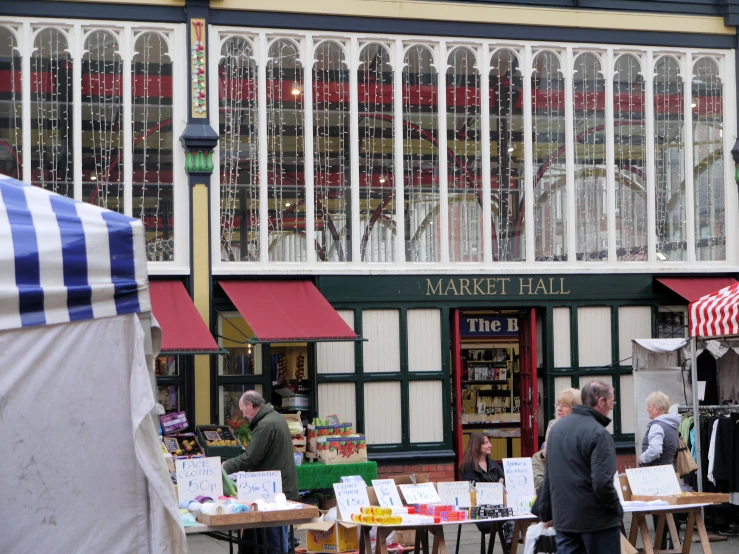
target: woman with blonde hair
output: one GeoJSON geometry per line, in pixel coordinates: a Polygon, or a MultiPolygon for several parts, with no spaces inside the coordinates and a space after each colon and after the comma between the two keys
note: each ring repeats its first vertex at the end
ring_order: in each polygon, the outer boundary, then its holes
{"type": "Polygon", "coordinates": [[[546,436],[545,440],[548,440],[549,434],[553,425],[559,420],[571,413],[573,406],[582,404],[580,389],[572,388],[566,388],[558,393],[555,406],[556,419],[550,420],[547,427],[546,436]]]}

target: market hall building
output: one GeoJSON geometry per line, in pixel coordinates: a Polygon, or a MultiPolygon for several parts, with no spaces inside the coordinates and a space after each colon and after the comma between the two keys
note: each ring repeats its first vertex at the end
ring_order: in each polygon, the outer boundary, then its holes
{"type": "Polygon", "coordinates": [[[470,431],[489,431],[495,458],[534,454],[561,389],[599,378],[614,384],[617,402],[611,427],[623,463],[633,463],[635,410],[631,360],[632,338],[685,336],[687,302],[734,281],[738,269],[737,188],[731,151],[737,135],[736,56],[739,0],[603,0],[493,1],[255,0],[8,1],[0,6],[0,172],[71,197],[143,219],[146,226],[153,309],[164,330],[164,352],[157,365],[160,401],[170,411],[184,410],[195,423],[225,422],[237,416],[241,392],[254,387],[279,406],[283,390],[285,411],[300,410],[309,417],[336,414],[367,436],[369,458],[379,461],[381,474],[431,470],[433,480],[452,476],[470,431]]]}

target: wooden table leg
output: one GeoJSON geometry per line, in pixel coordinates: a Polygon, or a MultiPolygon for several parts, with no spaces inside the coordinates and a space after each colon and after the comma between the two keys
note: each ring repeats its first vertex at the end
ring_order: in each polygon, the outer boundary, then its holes
{"type": "Polygon", "coordinates": [[[371,539],[370,534],[371,528],[366,526],[360,526],[359,550],[360,554],[372,554],[371,543],[371,539]]]}
{"type": "Polygon", "coordinates": [[[514,527],[513,532],[510,550],[510,554],[517,554],[518,542],[519,536],[523,537],[525,535],[526,529],[524,528],[528,527],[528,523],[522,523],[521,520],[516,520],[514,523],[514,527]]]}
{"type": "Polygon", "coordinates": [[[420,554],[421,552],[421,540],[422,534],[420,530],[416,530],[415,532],[414,545],[414,554],[420,554]]]}
{"type": "Polygon", "coordinates": [[[442,526],[438,526],[430,528],[434,538],[432,554],[446,554],[445,538],[442,526]]]}
{"type": "Polygon", "coordinates": [[[665,514],[660,512],[657,516],[657,524],[655,529],[655,533],[654,544],[655,548],[660,549],[664,539],[665,523],[665,514]]]}
{"type": "Polygon", "coordinates": [[[697,509],[695,513],[695,520],[697,525],[702,548],[704,554],[711,554],[711,549],[709,540],[707,534],[701,509],[697,509]]]}
{"type": "Polygon", "coordinates": [[[669,513],[665,515],[673,545],[673,550],[677,552],[682,551],[682,546],[677,529],[674,518],[673,514],[669,513]]]}
{"type": "Polygon", "coordinates": [[[639,527],[637,514],[632,514],[632,518],[630,530],[628,538],[631,545],[635,547],[637,542],[639,527]]]}
{"type": "Polygon", "coordinates": [[[425,528],[421,530],[417,530],[417,533],[421,531],[422,537],[422,552],[425,554],[429,554],[429,538],[428,534],[429,534],[428,528],[425,528]]]}
{"type": "Polygon", "coordinates": [[[386,540],[388,536],[391,531],[387,529],[377,525],[376,537],[376,541],[375,554],[387,554],[387,549],[386,540]]]}
{"type": "Polygon", "coordinates": [[[642,540],[644,546],[644,550],[645,554],[654,554],[654,550],[651,539],[649,533],[648,527],[645,516],[642,514],[634,514],[638,516],[639,524],[639,528],[641,532],[642,540]]]}
{"type": "Polygon", "coordinates": [[[695,522],[695,512],[690,510],[687,522],[685,536],[683,542],[683,546],[682,550],[683,554],[689,554],[691,548],[692,542],[693,533],[695,522]]]}

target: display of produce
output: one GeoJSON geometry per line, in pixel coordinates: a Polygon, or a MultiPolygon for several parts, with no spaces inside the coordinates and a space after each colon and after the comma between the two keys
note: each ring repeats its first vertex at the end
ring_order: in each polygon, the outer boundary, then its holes
{"type": "Polygon", "coordinates": [[[355,434],[347,436],[338,436],[318,437],[316,445],[319,462],[327,464],[336,464],[366,461],[367,459],[366,440],[364,435],[355,434]]]}
{"type": "Polygon", "coordinates": [[[278,381],[285,383],[284,382],[288,379],[287,370],[287,356],[280,354],[278,360],[278,381]]]}
{"type": "Polygon", "coordinates": [[[218,456],[226,459],[240,455],[242,449],[242,445],[233,429],[229,426],[211,425],[197,426],[197,433],[201,444],[204,448],[206,453],[209,457],[218,456]]]}
{"type": "Polygon", "coordinates": [[[166,436],[162,439],[165,447],[172,455],[175,460],[187,458],[200,457],[204,456],[203,450],[198,441],[196,436],[191,434],[180,435],[166,436]]]}
{"type": "Polygon", "coordinates": [[[299,354],[296,359],[295,378],[299,380],[305,378],[305,358],[303,354],[299,354]]]}
{"type": "Polygon", "coordinates": [[[353,431],[353,427],[351,422],[344,422],[337,424],[330,424],[328,420],[323,420],[315,418],[312,425],[308,425],[307,433],[308,443],[307,448],[309,452],[317,452],[317,440],[319,437],[340,436],[338,437],[351,435],[353,431]]]}

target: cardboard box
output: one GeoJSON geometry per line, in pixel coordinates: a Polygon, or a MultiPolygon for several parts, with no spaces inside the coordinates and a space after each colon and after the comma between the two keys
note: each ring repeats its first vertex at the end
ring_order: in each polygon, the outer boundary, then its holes
{"type": "Polygon", "coordinates": [[[349,551],[352,552],[357,550],[359,545],[357,526],[352,524],[320,521],[300,525],[299,529],[305,529],[307,538],[307,551],[320,553],[323,552],[332,552],[336,553],[349,551]]]}
{"type": "Polygon", "coordinates": [[[293,436],[292,442],[295,453],[306,453],[306,446],[307,442],[304,437],[297,438],[293,436]]]}
{"type": "Polygon", "coordinates": [[[363,462],[367,461],[367,457],[366,440],[364,435],[353,435],[344,437],[335,436],[329,437],[319,437],[317,441],[318,461],[325,464],[334,464],[363,462]]]}
{"type": "Polygon", "coordinates": [[[242,444],[236,436],[232,428],[226,425],[203,425],[197,427],[197,435],[199,444],[203,446],[205,452],[208,457],[214,457],[218,456],[225,460],[239,456],[243,452],[242,444]],[[235,440],[237,444],[226,446],[215,446],[208,443],[216,440],[235,440]],[[219,434],[218,429],[221,430],[219,434]]]}
{"type": "Polygon", "coordinates": [[[292,437],[301,437],[305,436],[305,430],[302,423],[301,412],[286,414],[282,414],[283,418],[287,421],[292,437]]]}
{"type": "Polygon", "coordinates": [[[348,422],[342,423],[324,426],[308,425],[307,432],[308,444],[306,449],[310,452],[316,452],[317,450],[316,444],[319,437],[338,436],[347,436],[353,433],[352,423],[348,422]]]}

